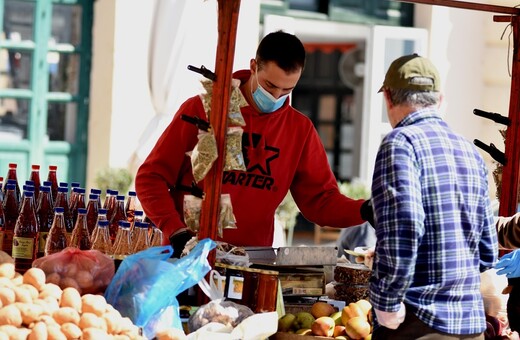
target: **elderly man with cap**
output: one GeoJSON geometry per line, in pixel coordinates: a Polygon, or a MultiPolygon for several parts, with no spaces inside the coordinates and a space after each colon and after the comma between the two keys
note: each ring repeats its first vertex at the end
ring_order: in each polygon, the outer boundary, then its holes
{"type": "Polygon", "coordinates": [[[480,273],[496,265],[498,251],[497,238],[488,189],[487,170],[485,163],[473,144],[452,130],[441,117],[439,110],[441,98],[439,73],[427,58],[414,54],[398,58],[389,67],[380,91],[384,96],[389,121],[393,129],[382,141],[377,154],[372,187],[372,200],[377,238],[370,289],[370,298],[375,316],[373,339],[484,339],[483,333],[486,327],[485,313],[480,288],[480,273]]]}

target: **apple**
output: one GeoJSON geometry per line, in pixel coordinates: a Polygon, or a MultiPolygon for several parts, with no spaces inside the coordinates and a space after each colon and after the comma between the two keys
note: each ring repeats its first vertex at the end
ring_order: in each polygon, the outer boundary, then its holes
{"type": "Polygon", "coordinates": [[[334,307],[326,302],[322,301],[317,301],[312,305],[310,313],[316,318],[316,319],[323,316],[330,316],[333,312],[334,314],[335,310],[334,307]]]}
{"type": "Polygon", "coordinates": [[[342,318],[341,320],[342,313],[341,311],[337,311],[330,315],[331,318],[335,320],[336,325],[343,325],[342,322],[342,318]]]}
{"type": "Polygon", "coordinates": [[[294,321],[296,318],[296,316],[295,315],[291,313],[287,313],[278,320],[278,331],[282,332],[286,332],[290,330],[294,321]]]}
{"type": "Polygon", "coordinates": [[[329,337],[333,336],[334,332],[334,329],[336,325],[334,320],[330,317],[328,316],[324,316],[318,318],[312,323],[311,328],[313,334],[317,336],[322,336],[329,337]]]}
{"type": "Polygon", "coordinates": [[[343,336],[347,335],[346,331],[346,327],[342,325],[337,325],[334,327],[333,334],[333,335],[335,338],[339,336],[343,336]]]}

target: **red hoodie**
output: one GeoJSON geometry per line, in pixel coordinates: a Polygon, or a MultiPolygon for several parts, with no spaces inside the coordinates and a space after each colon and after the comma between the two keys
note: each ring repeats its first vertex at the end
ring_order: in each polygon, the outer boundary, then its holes
{"type": "MultiPolygon", "coordinates": [[[[243,128],[242,149],[248,171],[224,171],[221,193],[229,193],[238,229],[225,229],[223,241],[239,246],[271,246],[273,241],[275,211],[289,190],[304,217],[317,224],[341,228],[360,224],[364,222],[360,215],[360,208],[364,200],[353,200],[340,193],[319,136],[310,119],[290,106],[287,99],[283,106],[273,113],[260,113],[251,106],[242,107],[241,111],[247,125],[243,128]]],[[[169,244],[168,237],[175,231],[185,226],[183,216],[183,197],[188,192],[168,189],[178,185],[191,186],[193,179],[190,158],[185,154],[193,149],[197,142],[198,127],[180,119],[181,114],[207,119],[200,97],[196,96],[185,101],[161,136],[151,152],[139,169],[136,178],[136,191],[145,213],[164,233],[163,244],[169,244]]],[[[233,77],[244,83],[250,78],[250,70],[242,70],[234,73],[233,77]]],[[[202,180],[196,185],[204,189],[202,180]]]]}

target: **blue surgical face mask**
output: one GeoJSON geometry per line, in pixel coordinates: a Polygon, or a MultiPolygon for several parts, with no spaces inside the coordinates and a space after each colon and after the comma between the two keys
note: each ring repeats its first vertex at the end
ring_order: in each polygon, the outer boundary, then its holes
{"type": "Polygon", "coordinates": [[[256,75],[255,75],[257,82],[257,89],[251,94],[257,106],[262,112],[266,113],[270,113],[275,111],[281,107],[284,103],[289,94],[284,95],[277,99],[273,96],[258,83],[258,79],[256,75]]]}

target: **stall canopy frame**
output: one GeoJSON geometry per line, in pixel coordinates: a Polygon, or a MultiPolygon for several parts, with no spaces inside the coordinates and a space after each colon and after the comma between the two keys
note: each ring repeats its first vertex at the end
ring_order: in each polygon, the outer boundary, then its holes
{"type": "MultiPolygon", "coordinates": [[[[508,118],[512,121],[506,132],[505,147],[505,156],[507,161],[503,168],[502,183],[499,211],[499,216],[510,216],[516,213],[518,202],[518,195],[520,168],[520,148],[514,146],[520,145],[520,57],[518,48],[520,41],[520,8],[482,4],[462,1],[446,0],[391,0],[393,1],[444,6],[448,7],[482,11],[503,14],[493,16],[494,22],[510,22],[513,30],[513,45],[510,102],[508,118]]],[[[219,154],[223,154],[225,146],[227,123],[226,119],[228,108],[232,74],[240,0],[218,0],[218,42],[216,56],[216,78],[213,85],[213,97],[211,108],[210,122],[217,142],[219,154]]],[[[217,239],[217,228],[220,204],[220,195],[222,179],[223,157],[219,157],[209,172],[205,180],[205,196],[202,207],[199,238],[217,239]]],[[[215,253],[211,252],[209,258],[210,265],[214,266],[215,258],[215,253]]]]}
{"type": "Polygon", "coordinates": [[[516,213],[518,204],[518,194],[520,171],[520,135],[520,102],[519,98],[520,90],[520,57],[519,53],[520,37],[520,8],[482,4],[462,1],[448,0],[392,0],[392,1],[443,6],[448,7],[481,11],[504,14],[505,15],[495,15],[492,19],[496,22],[510,22],[513,33],[513,45],[510,98],[509,112],[508,116],[511,123],[507,128],[505,142],[505,155],[506,161],[503,167],[502,180],[499,201],[499,216],[511,216],[516,213]]]}

